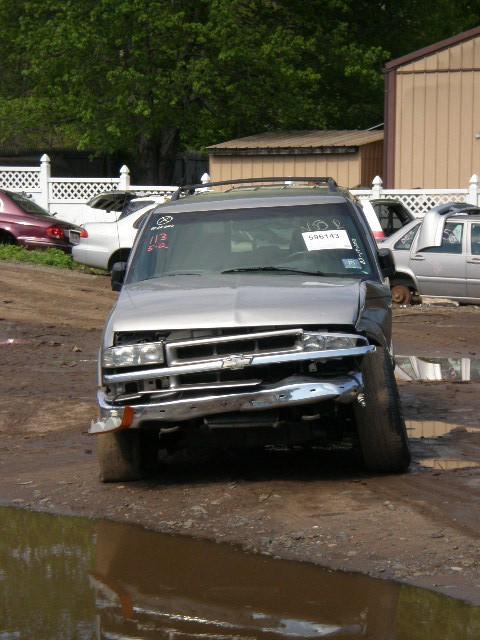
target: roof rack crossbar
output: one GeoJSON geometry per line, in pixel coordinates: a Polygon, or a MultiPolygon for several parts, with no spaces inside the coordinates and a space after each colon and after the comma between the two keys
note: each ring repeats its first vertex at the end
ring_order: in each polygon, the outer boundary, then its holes
{"type": "Polygon", "coordinates": [[[338,186],[335,180],[331,177],[268,177],[264,178],[252,178],[228,180],[180,186],[177,191],[173,194],[171,200],[178,200],[183,193],[192,195],[198,189],[207,189],[211,187],[232,185],[239,184],[251,184],[291,182],[311,182],[328,186],[329,191],[338,191],[338,186]]]}

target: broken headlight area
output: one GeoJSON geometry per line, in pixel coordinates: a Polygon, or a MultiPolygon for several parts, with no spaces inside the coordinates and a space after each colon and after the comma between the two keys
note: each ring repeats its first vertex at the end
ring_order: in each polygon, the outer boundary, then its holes
{"type": "Polygon", "coordinates": [[[315,332],[305,332],[303,335],[303,350],[308,351],[339,350],[353,348],[361,344],[365,344],[366,340],[360,336],[352,335],[331,334],[315,332]]]}

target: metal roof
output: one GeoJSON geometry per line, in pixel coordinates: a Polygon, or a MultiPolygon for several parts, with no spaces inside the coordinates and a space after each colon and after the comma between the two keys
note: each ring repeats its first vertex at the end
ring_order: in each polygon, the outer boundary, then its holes
{"type": "Polygon", "coordinates": [[[318,153],[321,149],[338,148],[357,147],[374,142],[382,141],[384,136],[382,131],[356,130],[293,130],[287,131],[267,132],[228,141],[207,147],[210,153],[225,152],[232,150],[270,150],[274,151],[299,149],[304,150],[315,149],[318,153]]]}
{"type": "Polygon", "coordinates": [[[420,59],[439,52],[443,50],[480,36],[480,26],[479,26],[443,40],[431,45],[390,61],[385,66],[385,70],[389,71],[396,68],[416,61],[420,59]]]}

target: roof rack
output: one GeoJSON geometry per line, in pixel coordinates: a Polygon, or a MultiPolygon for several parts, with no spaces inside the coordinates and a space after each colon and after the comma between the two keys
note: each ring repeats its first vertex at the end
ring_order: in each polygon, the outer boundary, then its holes
{"type": "Polygon", "coordinates": [[[171,201],[178,200],[182,194],[187,195],[193,195],[197,189],[206,189],[217,186],[240,185],[274,183],[285,183],[285,186],[289,186],[288,183],[299,182],[315,183],[315,186],[322,185],[327,185],[329,191],[335,192],[338,191],[338,186],[335,180],[330,177],[269,177],[267,178],[253,178],[229,180],[189,185],[180,186],[177,191],[172,195],[171,201]]]}

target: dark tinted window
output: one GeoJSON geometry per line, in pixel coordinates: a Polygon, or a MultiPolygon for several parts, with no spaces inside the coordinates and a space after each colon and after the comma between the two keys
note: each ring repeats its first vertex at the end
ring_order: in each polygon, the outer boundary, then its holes
{"type": "Polygon", "coordinates": [[[474,255],[480,255],[480,224],[472,224],[471,229],[471,253],[474,255]]]}
{"type": "Polygon", "coordinates": [[[154,200],[143,200],[141,201],[130,201],[123,207],[122,212],[119,218],[120,219],[124,218],[141,209],[149,205],[154,204],[154,200]]]}
{"type": "Polygon", "coordinates": [[[374,271],[371,258],[352,208],[347,204],[325,204],[304,206],[287,206],[218,211],[201,211],[172,214],[151,213],[143,228],[136,248],[129,275],[129,283],[163,275],[186,273],[218,273],[227,270],[265,268],[287,269],[344,277],[371,275],[374,271]]]}
{"type": "Polygon", "coordinates": [[[32,200],[20,194],[9,192],[8,194],[11,199],[26,213],[32,213],[48,216],[52,215],[48,211],[36,203],[32,200]]]}
{"type": "Polygon", "coordinates": [[[420,225],[420,223],[416,225],[406,233],[395,243],[394,248],[396,250],[410,250],[412,244],[420,225]]]}
{"type": "Polygon", "coordinates": [[[385,236],[389,236],[401,228],[413,218],[401,203],[381,203],[377,202],[372,204],[379,219],[381,227],[384,232],[385,236]]]}

